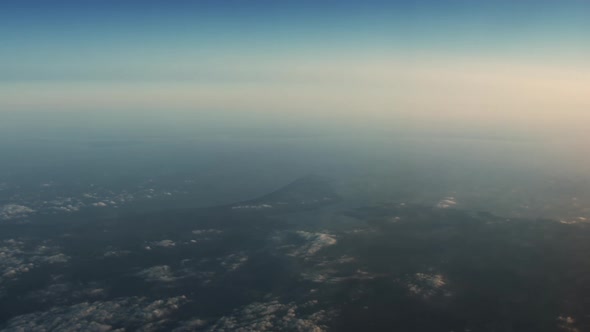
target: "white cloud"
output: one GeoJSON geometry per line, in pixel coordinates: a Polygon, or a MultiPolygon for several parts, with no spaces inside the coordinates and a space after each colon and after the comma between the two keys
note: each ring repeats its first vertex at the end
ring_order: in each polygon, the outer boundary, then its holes
{"type": "Polygon", "coordinates": [[[176,246],[176,243],[174,241],[167,239],[159,241],[156,242],[153,242],[152,245],[166,248],[171,247],[172,247],[176,246]]]}
{"type": "Polygon", "coordinates": [[[160,266],[155,266],[142,270],[136,275],[150,282],[170,282],[174,281],[179,278],[174,276],[174,274],[171,269],[169,265],[158,265],[160,266]]]}
{"type": "Polygon", "coordinates": [[[432,273],[415,273],[410,279],[407,283],[406,286],[409,292],[415,295],[417,295],[426,299],[434,296],[439,294],[450,295],[450,293],[444,291],[447,284],[447,280],[442,274],[432,273]]]}
{"type": "Polygon", "coordinates": [[[570,225],[575,224],[586,223],[590,222],[590,220],[587,219],[589,218],[583,217],[579,217],[569,220],[565,220],[563,219],[558,221],[562,224],[566,224],[570,225]]]}
{"type": "Polygon", "coordinates": [[[315,233],[303,231],[297,231],[296,234],[302,238],[306,240],[306,243],[291,253],[292,256],[302,256],[307,257],[311,256],[315,254],[322,249],[328,246],[331,246],[337,243],[335,236],[325,233],[315,233]]]}
{"type": "Polygon", "coordinates": [[[54,207],[52,208],[56,211],[64,212],[68,213],[75,212],[79,211],[81,206],[76,206],[69,204],[65,206],[60,206],[54,207]]]}
{"type": "Polygon", "coordinates": [[[40,258],[43,259],[41,260],[47,263],[64,263],[69,261],[69,257],[63,254],[63,253],[59,253],[57,254],[40,258]]]}
{"type": "Polygon", "coordinates": [[[436,207],[441,208],[451,208],[456,206],[457,204],[457,202],[455,198],[451,196],[449,196],[439,201],[436,205],[436,207]]]}
{"type": "Polygon", "coordinates": [[[102,255],[105,257],[119,257],[127,255],[131,253],[131,251],[127,250],[118,250],[111,248],[108,250],[102,255]]]}
{"type": "Polygon", "coordinates": [[[197,229],[192,231],[192,235],[193,233],[195,235],[197,239],[191,239],[190,242],[193,243],[197,243],[203,241],[211,240],[211,236],[216,236],[222,234],[223,232],[222,230],[214,229],[197,229]]]}
{"type": "Polygon", "coordinates": [[[22,218],[26,217],[35,212],[32,208],[22,205],[14,204],[8,204],[3,206],[0,210],[0,219],[7,220],[22,218]]]}
{"type": "Polygon", "coordinates": [[[220,234],[224,231],[221,230],[213,229],[196,229],[198,230],[193,230],[192,233],[196,235],[205,235],[216,234],[220,234]]]}

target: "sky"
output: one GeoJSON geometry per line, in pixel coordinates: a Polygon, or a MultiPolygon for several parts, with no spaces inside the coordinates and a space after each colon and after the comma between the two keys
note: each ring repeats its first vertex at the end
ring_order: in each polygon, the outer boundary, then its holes
{"type": "Polygon", "coordinates": [[[453,1],[445,0],[391,1],[122,1],[98,0],[60,1],[4,0],[0,7],[0,114],[34,112],[83,114],[99,113],[109,117],[125,114],[131,117],[145,115],[178,121],[196,121],[212,114],[219,119],[243,119],[247,122],[284,122],[355,128],[425,132],[482,132],[490,134],[553,137],[590,137],[586,132],[590,117],[590,2],[581,0],[545,1],[453,1]]]}

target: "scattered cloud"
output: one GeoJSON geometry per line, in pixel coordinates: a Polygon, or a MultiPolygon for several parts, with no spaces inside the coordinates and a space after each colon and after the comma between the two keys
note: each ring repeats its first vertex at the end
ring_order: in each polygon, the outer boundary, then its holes
{"type": "Polygon", "coordinates": [[[152,282],[170,282],[174,281],[178,279],[171,270],[170,266],[166,265],[161,265],[155,266],[140,271],[137,275],[147,281],[152,282]]]}
{"type": "Polygon", "coordinates": [[[228,271],[234,271],[238,269],[244,265],[249,259],[249,258],[245,253],[241,252],[239,253],[231,254],[221,259],[221,266],[225,268],[228,271]]]}
{"type": "Polygon", "coordinates": [[[163,240],[152,243],[152,245],[160,247],[169,248],[167,247],[172,247],[176,246],[176,243],[173,241],[168,239],[164,239],[166,240],[163,240]]]}
{"type": "Polygon", "coordinates": [[[99,302],[84,302],[69,306],[55,307],[47,311],[28,314],[15,317],[8,322],[4,331],[11,332],[24,331],[125,331],[125,326],[137,326],[139,331],[154,331],[162,329],[163,324],[167,323],[170,315],[179,310],[181,306],[188,302],[186,296],[178,296],[169,298],[156,300],[149,300],[144,297],[131,297],[99,302]]]}
{"type": "Polygon", "coordinates": [[[299,237],[304,239],[306,242],[301,246],[295,250],[290,254],[293,256],[298,256],[307,257],[312,256],[322,249],[329,246],[335,245],[337,242],[335,236],[325,233],[315,233],[304,231],[297,231],[296,233],[299,237]]]}
{"type": "Polygon", "coordinates": [[[417,295],[426,299],[434,296],[439,294],[450,295],[450,293],[444,291],[447,284],[447,280],[442,274],[430,273],[415,273],[407,282],[406,286],[408,290],[411,294],[417,295]]]}
{"type": "Polygon", "coordinates": [[[566,316],[562,315],[557,318],[558,323],[558,327],[563,331],[570,332],[577,332],[581,331],[579,329],[575,327],[575,319],[570,316],[566,316]]]}
{"type": "Polygon", "coordinates": [[[102,255],[105,257],[118,257],[125,256],[131,254],[131,251],[127,250],[118,250],[111,247],[112,248],[108,248],[106,252],[102,255]]]}
{"type": "Polygon", "coordinates": [[[366,271],[361,269],[357,269],[353,272],[342,273],[335,269],[327,268],[329,269],[317,270],[315,268],[307,272],[302,273],[303,279],[309,280],[313,282],[320,283],[336,283],[353,280],[372,280],[378,277],[387,276],[384,274],[377,274],[366,271]]]}
{"type": "Polygon", "coordinates": [[[273,206],[269,204],[262,204],[258,205],[244,205],[232,206],[232,209],[255,209],[253,210],[268,209],[273,207],[273,206]]]}
{"type": "Polygon", "coordinates": [[[0,219],[5,220],[18,219],[27,217],[36,211],[27,206],[15,204],[8,204],[3,206],[0,210],[0,219]]]}
{"type": "Polygon", "coordinates": [[[197,235],[205,235],[220,234],[224,232],[222,230],[212,229],[198,229],[192,231],[192,234],[197,235]]]}
{"type": "Polygon", "coordinates": [[[50,215],[62,213],[73,213],[78,212],[86,208],[117,208],[123,205],[131,202],[157,199],[169,199],[170,196],[182,193],[186,195],[187,191],[157,189],[144,187],[142,183],[132,190],[127,190],[115,191],[92,184],[87,184],[80,188],[70,188],[69,196],[55,195],[56,185],[53,181],[46,181],[32,191],[23,190],[15,184],[0,183],[0,190],[9,190],[16,191],[19,193],[5,198],[8,204],[0,205],[0,220],[17,220],[26,218],[35,215],[50,215]],[[53,198],[49,200],[41,200],[38,198],[49,195],[53,198]]]}
{"type": "Polygon", "coordinates": [[[436,205],[437,208],[451,208],[456,206],[457,204],[457,202],[455,198],[451,196],[448,196],[438,202],[436,205]]]}
{"type": "Polygon", "coordinates": [[[44,242],[40,244],[31,243],[32,241],[24,239],[9,239],[0,241],[0,288],[4,281],[17,278],[20,275],[40,266],[47,264],[65,263],[71,258],[60,252],[60,248],[52,245],[48,242],[44,242]]]}
{"type": "Polygon", "coordinates": [[[316,265],[317,266],[330,266],[353,263],[357,261],[358,260],[354,257],[346,255],[342,255],[342,256],[336,259],[331,260],[327,260],[316,265]]]}
{"type": "Polygon", "coordinates": [[[204,241],[211,240],[215,237],[223,233],[223,231],[218,229],[197,229],[192,231],[192,234],[195,235],[195,239],[191,239],[189,242],[195,244],[193,243],[198,243],[204,241]]]}
{"type": "Polygon", "coordinates": [[[584,223],[588,223],[590,222],[589,218],[583,217],[578,217],[571,219],[567,220],[563,219],[559,220],[560,223],[570,225],[584,223]]]}
{"type": "Polygon", "coordinates": [[[95,282],[87,283],[80,283],[63,282],[52,284],[42,289],[29,292],[25,297],[33,301],[40,303],[67,304],[71,303],[71,301],[85,301],[101,299],[105,297],[106,293],[105,289],[95,282]]]}
{"type": "Polygon", "coordinates": [[[333,315],[333,312],[322,310],[302,316],[299,312],[299,306],[293,303],[282,304],[277,300],[272,300],[267,302],[258,302],[252,303],[236,310],[230,315],[222,317],[209,328],[208,331],[289,331],[321,332],[327,329],[325,325],[333,315]]]}
{"type": "Polygon", "coordinates": [[[195,318],[184,322],[181,322],[180,326],[171,331],[176,332],[185,332],[194,331],[202,328],[206,326],[208,323],[207,321],[199,318],[195,318]]]}

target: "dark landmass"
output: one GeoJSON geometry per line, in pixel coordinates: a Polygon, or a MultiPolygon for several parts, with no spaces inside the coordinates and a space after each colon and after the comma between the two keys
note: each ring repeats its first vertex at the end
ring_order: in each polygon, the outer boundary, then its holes
{"type": "Polygon", "coordinates": [[[90,222],[55,220],[1,224],[0,325],[8,331],[75,328],[81,330],[142,330],[265,331],[285,330],[302,331],[581,331],[590,330],[590,319],[585,315],[590,309],[590,265],[586,257],[590,244],[587,240],[590,230],[585,223],[565,224],[550,220],[508,219],[481,212],[398,203],[357,208],[345,206],[326,180],[318,177],[305,177],[260,198],[228,205],[197,209],[175,209],[139,214],[108,215],[90,222]]]}

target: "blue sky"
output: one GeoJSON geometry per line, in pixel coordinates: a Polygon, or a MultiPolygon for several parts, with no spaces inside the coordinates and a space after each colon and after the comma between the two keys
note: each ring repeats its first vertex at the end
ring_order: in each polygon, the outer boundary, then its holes
{"type": "Polygon", "coordinates": [[[128,112],[155,112],[164,117],[176,110],[195,117],[205,112],[250,115],[256,119],[287,118],[327,123],[336,119],[353,124],[364,122],[377,126],[404,122],[408,127],[447,128],[466,127],[523,131],[533,130],[564,133],[583,130],[582,124],[590,121],[588,90],[590,83],[590,2],[581,0],[465,1],[426,0],[418,1],[221,1],[123,1],[98,0],[58,1],[4,0],[0,7],[0,112],[49,111],[101,112],[117,110],[128,112]]]}
{"type": "MultiPolygon", "coordinates": [[[[1,38],[0,69],[2,80],[54,79],[58,80],[103,79],[125,79],[121,67],[158,66],[173,62],[206,62],[211,59],[236,55],[265,58],[293,56],[312,57],[317,55],[336,58],[354,55],[365,56],[424,53],[516,57],[552,56],[582,59],[590,47],[587,34],[590,29],[590,3],[582,1],[285,1],[35,1],[16,1],[3,1],[0,5],[1,38]]],[[[128,73],[129,78],[141,79],[141,73],[128,73]]]]}

